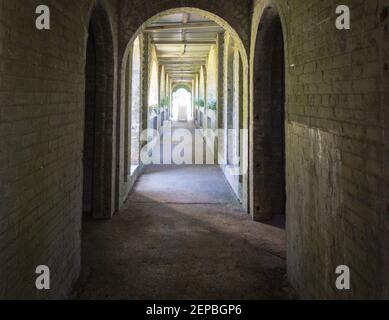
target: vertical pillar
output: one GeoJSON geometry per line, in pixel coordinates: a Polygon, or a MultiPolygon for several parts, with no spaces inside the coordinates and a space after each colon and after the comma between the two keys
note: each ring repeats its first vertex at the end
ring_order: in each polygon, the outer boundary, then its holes
{"type": "Polygon", "coordinates": [[[225,44],[225,81],[225,116],[224,114],[225,122],[224,127],[226,131],[225,137],[226,139],[225,151],[226,159],[227,164],[231,164],[233,159],[233,145],[234,147],[233,134],[232,129],[234,129],[233,122],[233,115],[234,93],[234,55],[235,49],[234,45],[233,40],[229,34],[227,34],[225,44]]]}
{"type": "MultiPolygon", "coordinates": [[[[196,74],[195,81],[195,102],[198,102],[199,96],[199,74],[196,74]]],[[[195,105],[194,112],[194,119],[196,125],[198,121],[198,105],[195,105]]]]}
{"type": "MultiPolygon", "coordinates": [[[[162,65],[159,66],[158,85],[158,106],[161,107],[161,103],[163,98],[164,98],[164,75],[164,66],[162,65]]],[[[163,126],[163,118],[164,114],[163,114],[160,109],[160,125],[163,126]]]]}
{"type": "Polygon", "coordinates": [[[162,94],[162,83],[163,69],[163,65],[160,65],[159,63],[158,68],[158,105],[160,105],[162,97],[161,92],[162,94]]]}
{"type": "MultiPolygon", "coordinates": [[[[242,163],[243,159],[245,156],[245,146],[243,145],[243,141],[241,141],[242,136],[241,135],[241,130],[244,129],[244,79],[243,66],[241,54],[239,52],[238,59],[239,81],[238,85],[239,101],[239,111],[238,115],[239,119],[238,124],[238,137],[239,149],[240,165],[242,169],[242,163]]],[[[239,177],[239,182],[242,183],[243,181],[243,177],[241,174],[239,177]]]]}
{"type": "Polygon", "coordinates": [[[233,99],[233,130],[234,128],[233,137],[233,156],[236,158],[240,153],[239,128],[240,130],[240,95],[241,97],[240,90],[240,55],[239,50],[236,43],[234,49],[233,66],[234,70],[233,81],[234,90],[233,99]]]}
{"type": "MultiPolygon", "coordinates": [[[[224,118],[224,33],[218,34],[217,41],[217,63],[218,61],[217,70],[218,74],[217,81],[217,106],[216,125],[216,129],[220,129],[223,128],[224,118]]],[[[223,152],[224,144],[224,136],[218,136],[216,141],[216,145],[215,150],[218,150],[215,153],[216,159],[216,163],[222,163],[223,152]]]]}
{"type": "Polygon", "coordinates": [[[224,89],[223,91],[224,86],[223,84],[224,76],[224,34],[219,34],[217,38],[217,56],[218,62],[217,69],[218,75],[217,90],[218,94],[217,109],[217,128],[222,128],[223,126],[223,118],[224,96],[224,89]]]}
{"type": "Polygon", "coordinates": [[[208,97],[207,90],[208,90],[207,75],[208,70],[207,70],[205,65],[203,66],[204,80],[204,110],[202,127],[205,129],[207,128],[207,120],[208,106],[207,108],[208,100],[207,102],[208,97]]]}
{"type": "Polygon", "coordinates": [[[191,113],[190,115],[192,121],[194,118],[195,106],[196,86],[196,79],[193,79],[192,82],[192,101],[191,113]]]}
{"type": "Polygon", "coordinates": [[[173,93],[172,91],[173,87],[173,83],[171,79],[169,79],[169,96],[170,100],[169,105],[169,111],[170,119],[172,118],[173,114],[173,109],[172,111],[173,105],[172,105],[173,103],[173,93]]]}
{"type": "Polygon", "coordinates": [[[142,95],[141,93],[142,99],[142,130],[146,130],[147,129],[148,121],[148,99],[149,77],[149,65],[150,61],[149,52],[150,43],[149,36],[148,34],[144,34],[143,42],[142,55],[142,95]]]}
{"type": "Polygon", "coordinates": [[[123,126],[124,124],[124,181],[127,182],[128,178],[129,171],[129,167],[130,163],[129,163],[131,148],[130,129],[131,117],[132,93],[132,52],[133,50],[131,49],[128,55],[127,60],[127,64],[125,74],[125,88],[124,92],[125,96],[124,117],[123,126]]]}

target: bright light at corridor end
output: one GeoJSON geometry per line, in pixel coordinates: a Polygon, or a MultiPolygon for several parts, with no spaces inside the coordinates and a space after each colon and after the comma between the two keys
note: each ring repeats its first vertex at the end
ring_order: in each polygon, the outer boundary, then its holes
{"type": "Polygon", "coordinates": [[[177,121],[188,121],[193,120],[192,108],[193,108],[192,100],[192,96],[190,92],[182,88],[173,93],[172,119],[172,120],[177,121]]]}

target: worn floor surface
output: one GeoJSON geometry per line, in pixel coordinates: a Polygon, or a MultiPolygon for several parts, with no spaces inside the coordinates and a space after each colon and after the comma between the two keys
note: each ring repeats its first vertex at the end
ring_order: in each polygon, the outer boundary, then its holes
{"type": "Polygon", "coordinates": [[[83,221],[83,236],[82,273],[76,297],[82,299],[287,299],[293,297],[293,290],[289,287],[285,278],[286,269],[285,252],[285,231],[276,227],[251,221],[250,217],[242,210],[217,166],[149,166],[137,183],[124,208],[109,221],[83,221]]]}

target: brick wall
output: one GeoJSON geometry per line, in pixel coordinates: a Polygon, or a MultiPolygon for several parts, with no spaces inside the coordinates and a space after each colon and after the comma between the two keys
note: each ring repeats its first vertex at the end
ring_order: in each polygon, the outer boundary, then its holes
{"type": "MultiPolygon", "coordinates": [[[[46,1],[51,9],[51,31],[38,31],[35,27],[35,9],[42,2],[30,0],[10,1],[0,1],[0,196],[0,297],[35,298],[59,298],[67,296],[78,276],[80,267],[80,247],[82,192],[82,154],[84,117],[85,81],[84,73],[88,24],[93,5],[92,1],[46,1]],[[51,267],[51,292],[38,292],[35,288],[35,267],[41,264],[51,267]]],[[[116,33],[114,1],[103,2],[111,19],[112,27],[116,33]]]]}
{"type": "MultiPolygon", "coordinates": [[[[344,298],[377,297],[388,291],[387,269],[389,265],[388,250],[388,212],[384,205],[388,200],[388,115],[387,106],[388,62],[388,15],[382,0],[346,0],[352,11],[352,31],[337,31],[334,26],[336,1],[305,1],[255,0],[250,41],[251,1],[150,1],[130,0],[126,1],[106,0],[101,2],[107,11],[113,36],[114,63],[111,129],[112,145],[111,164],[112,179],[107,182],[112,212],[124,200],[116,197],[118,187],[128,191],[131,181],[115,183],[117,156],[122,158],[123,152],[115,149],[117,139],[122,139],[117,123],[117,101],[122,101],[123,93],[118,85],[128,44],[142,24],[158,12],[183,6],[202,9],[221,17],[236,30],[250,56],[251,75],[254,80],[255,41],[262,12],[267,5],[275,5],[280,15],[284,34],[286,73],[286,169],[288,256],[288,272],[293,285],[306,297],[321,298],[344,298]],[[352,291],[340,293],[334,289],[335,266],[345,263],[351,267],[352,291]]],[[[82,198],[82,155],[84,136],[85,62],[87,37],[90,16],[96,1],[47,1],[51,9],[52,27],[51,31],[37,31],[34,26],[35,8],[42,3],[34,0],[0,0],[0,262],[0,297],[37,298],[59,298],[67,296],[79,275],[82,198]],[[51,267],[52,288],[50,292],[40,293],[35,290],[35,269],[40,263],[51,267]]],[[[143,41],[142,56],[146,62],[149,55],[148,42],[143,41]]],[[[143,90],[143,105],[147,106],[147,90],[143,90]]],[[[148,66],[143,63],[143,74],[148,74],[148,66]]],[[[143,77],[142,85],[147,88],[147,78],[143,77]]],[[[251,128],[254,122],[251,105],[251,128]]],[[[144,107],[143,118],[148,113],[144,107]]],[[[251,93],[255,83],[251,81],[251,93]]]]}
{"type": "MultiPolygon", "coordinates": [[[[383,48],[384,38],[383,20],[388,21],[383,9],[383,1],[348,0],[341,3],[351,7],[351,31],[339,31],[335,27],[337,1],[273,1],[261,0],[254,3],[251,46],[251,62],[252,70],[256,58],[254,50],[258,26],[264,10],[269,5],[276,8],[281,18],[283,28],[286,54],[286,163],[288,263],[288,272],[291,282],[303,296],[314,298],[372,298],[382,296],[381,285],[384,281],[383,256],[384,246],[387,252],[388,244],[383,242],[383,223],[388,214],[384,212],[384,184],[389,184],[384,179],[383,111],[385,106],[380,87],[384,75],[387,79],[387,68],[384,63],[387,55],[383,48]],[[351,291],[341,292],[334,289],[336,265],[347,264],[351,270],[351,291]]],[[[251,110],[260,106],[252,105],[251,110]]],[[[257,84],[253,80],[252,89],[257,84]]],[[[260,75],[254,74],[253,79],[260,75]]]]}
{"type": "Polygon", "coordinates": [[[389,107],[388,109],[389,101],[389,60],[388,56],[389,48],[389,21],[388,17],[389,13],[389,3],[386,1],[379,6],[379,24],[375,34],[378,41],[380,41],[379,51],[379,55],[383,63],[383,68],[380,68],[382,78],[379,84],[381,95],[381,114],[384,133],[384,148],[383,185],[384,183],[383,194],[385,202],[384,205],[384,214],[383,223],[384,233],[381,241],[383,242],[382,251],[384,261],[383,262],[383,267],[381,271],[382,287],[383,294],[386,299],[389,299],[389,277],[387,276],[389,268],[389,107]]]}
{"type": "MultiPolygon", "coordinates": [[[[51,31],[39,31],[35,29],[35,8],[42,3],[32,0],[17,1],[1,0],[0,5],[0,188],[0,259],[2,263],[0,270],[0,297],[45,297],[56,298],[65,297],[78,277],[80,266],[80,243],[82,207],[82,154],[84,139],[85,65],[87,37],[91,13],[96,1],[50,1],[46,3],[51,9],[51,31]],[[39,294],[35,289],[35,267],[40,264],[47,264],[51,269],[52,291],[39,294]]],[[[133,181],[124,182],[115,178],[122,173],[121,160],[125,150],[115,148],[118,139],[122,140],[121,114],[116,112],[118,100],[122,104],[123,90],[117,83],[121,80],[124,53],[130,40],[135,36],[135,31],[148,19],[158,12],[183,6],[183,1],[150,1],[146,7],[144,1],[120,1],[112,0],[100,1],[107,11],[112,34],[114,55],[113,80],[112,110],[107,114],[110,121],[107,137],[113,146],[110,154],[105,154],[109,159],[109,166],[104,168],[112,173],[110,180],[104,182],[109,199],[105,205],[110,214],[120,206],[133,181]],[[120,51],[117,44],[120,26],[121,39],[120,51]]],[[[217,14],[225,13],[224,18],[239,29],[247,47],[249,38],[249,1],[239,3],[228,1],[223,3],[204,1],[187,1],[186,6],[204,9],[217,14]]],[[[146,62],[149,52],[146,40],[142,47],[142,57],[146,62]]],[[[143,74],[148,74],[147,65],[143,63],[143,74]]],[[[147,88],[147,77],[143,77],[142,85],[147,88]]],[[[148,102],[143,95],[143,103],[148,102]]]]}
{"type": "Polygon", "coordinates": [[[142,97],[142,79],[141,68],[144,63],[142,53],[144,46],[143,36],[138,36],[135,49],[136,53],[134,56],[134,42],[131,43],[130,50],[125,53],[125,59],[121,62],[122,66],[120,70],[121,77],[121,81],[118,85],[118,95],[120,103],[120,111],[117,116],[117,122],[121,124],[117,127],[116,138],[119,142],[120,147],[116,149],[117,158],[116,165],[117,174],[116,177],[117,195],[116,204],[116,210],[121,209],[137,179],[143,170],[143,166],[139,161],[137,154],[131,151],[139,149],[139,135],[131,135],[134,131],[139,132],[142,128],[142,123],[147,123],[147,121],[142,121],[142,106],[144,97],[142,97]],[[139,166],[133,171],[132,164],[139,166]]]}

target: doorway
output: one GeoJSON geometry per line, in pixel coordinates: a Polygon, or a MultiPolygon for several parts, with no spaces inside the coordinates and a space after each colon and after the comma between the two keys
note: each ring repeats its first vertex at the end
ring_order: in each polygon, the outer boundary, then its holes
{"type": "Polygon", "coordinates": [[[255,51],[254,73],[253,130],[253,154],[253,216],[256,221],[272,221],[284,227],[285,223],[286,190],[285,183],[285,110],[285,72],[284,41],[281,20],[275,8],[267,7],[264,12],[260,22],[255,51]]]}
{"type": "Polygon", "coordinates": [[[112,194],[114,189],[112,182],[112,150],[113,116],[113,45],[108,16],[104,8],[98,5],[93,11],[89,28],[89,32],[86,53],[85,78],[85,105],[84,128],[83,171],[83,213],[94,218],[110,218],[112,214],[113,208],[112,194]]]}

